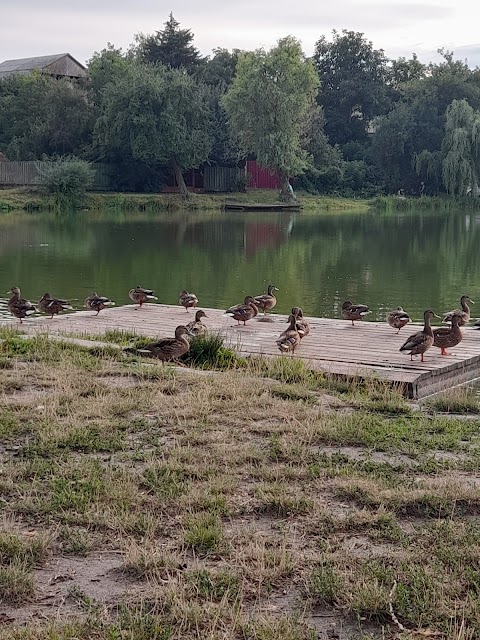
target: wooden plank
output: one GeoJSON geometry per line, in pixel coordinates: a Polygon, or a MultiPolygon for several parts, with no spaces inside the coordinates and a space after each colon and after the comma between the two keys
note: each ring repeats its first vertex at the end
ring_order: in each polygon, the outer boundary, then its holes
{"type": "MultiPolygon", "coordinates": [[[[480,333],[470,328],[464,329],[464,339],[449,356],[440,356],[440,350],[433,347],[427,352],[424,364],[418,358],[411,361],[407,354],[399,352],[399,348],[410,334],[419,330],[420,325],[413,325],[398,335],[386,323],[362,322],[353,327],[347,321],[322,318],[308,318],[311,330],[310,335],[303,340],[295,355],[302,359],[310,368],[324,371],[328,374],[346,378],[357,376],[377,376],[404,387],[406,392],[413,397],[420,397],[480,377],[480,333]]],[[[26,333],[46,332],[50,335],[72,334],[79,335],[100,336],[108,330],[116,329],[154,338],[173,334],[176,326],[187,323],[195,315],[178,306],[155,304],[148,304],[138,311],[134,305],[106,309],[98,316],[89,311],[80,311],[51,319],[39,318],[25,320],[21,326],[26,333]]],[[[204,323],[212,330],[222,332],[229,346],[244,355],[263,355],[277,358],[280,354],[276,345],[276,339],[286,326],[287,316],[272,314],[265,319],[261,316],[248,322],[246,326],[236,324],[220,310],[206,308],[207,318],[204,323]]]]}

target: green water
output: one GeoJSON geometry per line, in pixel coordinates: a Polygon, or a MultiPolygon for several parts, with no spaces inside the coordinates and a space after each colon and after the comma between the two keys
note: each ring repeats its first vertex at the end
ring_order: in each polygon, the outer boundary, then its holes
{"type": "Polygon", "coordinates": [[[128,290],[138,284],[155,289],[161,303],[176,304],[181,288],[196,292],[202,306],[224,308],[242,300],[246,294],[260,294],[270,281],[279,288],[276,311],[286,312],[294,305],[302,306],[307,315],[339,317],[341,305],[345,299],[368,304],[372,310],[369,320],[383,319],[387,309],[401,305],[417,320],[428,306],[439,314],[458,306],[460,295],[466,293],[478,301],[476,317],[480,316],[480,212],[461,211],[382,213],[376,211],[352,213],[255,213],[203,212],[159,214],[84,211],[72,214],[11,213],[0,216],[0,318],[8,317],[6,306],[7,290],[14,285],[20,286],[25,297],[35,302],[45,291],[69,299],[80,308],[85,297],[94,290],[120,304],[129,303],[128,290]]]}

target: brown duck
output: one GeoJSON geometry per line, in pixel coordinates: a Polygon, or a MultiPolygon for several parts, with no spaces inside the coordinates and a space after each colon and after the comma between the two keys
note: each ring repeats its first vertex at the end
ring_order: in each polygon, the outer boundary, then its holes
{"type": "Polygon", "coordinates": [[[139,309],[145,303],[149,300],[158,300],[158,297],[154,295],[154,290],[149,290],[144,288],[137,284],[137,287],[130,290],[128,294],[130,299],[135,303],[139,304],[139,309]]]}
{"type": "Polygon", "coordinates": [[[352,326],[354,326],[354,321],[362,320],[365,315],[371,313],[368,306],[361,304],[354,304],[350,301],[345,301],[342,306],[342,316],[343,318],[352,322],[352,326]]]}
{"type": "Polygon", "coordinates": [[[310,333],[310,328],[308,322],[304,318],[303,314],[303,310],[299,307],[293,307],[291,314],[295,317],[296,321],[296,328],[299,335],[301,339],[310,333]]]}
{"type": "Polygon", "coordinates": [[[53,316],[59,314],[65,310],[73,310],[73,306],[72,306],[65,300],[55,298],[50,295],[47,291],[38,302],[38,309],[42,312],[49,315],[53,320],[53,316]]]}
{"type": "Polygon", "coordinates": [[[258,314],[258,308],[253,297],[247,296],[243,305],[236,305],[228,309],[225,313],[226,316],[232,317],[236,320],[238,324],[243,321],[244,327],[247,321],[257,316],[258,314]]]}
{"type": "Polygon", "coordinates": [[[270,310],[275,307],[277,301],[275,295],[272,293],[279,290],[274,284],[269,284],[267,289],[267,293],[254,297],[254,302],[257,307],[262,310],[265,316],[267,310],[270,310]]]}
{"type": "Polygon", "coordinates": [[[110,306],[115,306],[115,302],[111,301],[108,297],[103,296],[99,296],[95,291],[90,296],[85,299],[84,304],[85,307],[93,311],[96,311],[97,316],[101,310],[110,306]]]}
{"type": "Polygon", "coordinates": [[[179,295],[179,305],[184,306],[188,313],[188,309],[192,307],[195,308],[198,303],[198,299],[196,295],[185,290],[182,290],[179,295]]]}
{"type": "Polygon", "coordinates": [[[434,340],[433,345],[441,349],[441,355],[449,355],[445,349],[454,347],[462,341],[463,335],[460,328],[461,316],[454,314],[451,318],[451,327],[441,327],[433,330],[433,334],[434,340]]]}
{"type": "Polygon", "coordinates": [[[295,350],[300,343],[301,338],[297,329],[297,318],[292,313],[288,319],[290,324],[287,330],[282,333],[279,337],[276,342],[279,349],[282,353],[286,353],[290,352],[293,356],[295,350]]]}
{"type": "Polygon", "coordinates": [[[389,311],[386,317],[387,323],[393,328],[398,329],[397,334],[401,331],[399,330],[404,327],[410,320],[409,316],[400,305],[396,310],[389,311]]]}
{"type": "Polygon", "coordinates": [[[413,359],[413,355],[421,354],[421,362],[424,362],[424,353],[433,345],[434,337],[430,322],[433,317],[440,318],[431,310],[426,310],[424,313],[424,326],[423,330],[411,335],[399,349],[401,351],[410,351],[411,360],[413,359]]]}
{"type": "Polygon", "coordinates": [[[35,313],[36,309],[34,305],[28,300],[22,298],[20,288],[16,286],[12,288],[7,292],[13,296],[8,300],[7,307],[12,315],[20,320],[20,323],[22,323],[22,319],[26,317],[35,313]]]}
{"type": "Polygon", "coordinates": [[[467,324],[470,320],[470,310],[469,303],[474,304],[473,299],[472,301],[468,295],[463,295],[460,300],[461,309],[456,309],[445,314],[442,322],[451,322],[454,315],[458,315],[460,319],[459,326],[463,326],[467,324]]]}
{"type": "Polygon", "coordinates": [[[171,361],[182,364],[178,362],[178,358],[187,353],[190,347],[189,340],[185,337],[190,334],[188,330],[185,326],[181,325],[175,329],[175,338],[164,338],[146,345],[140,349],[136,349],[136,353],[148,355],[159,359],[163,361],[171,361]]]}
{"type": "Polygon", "coordinates": [[[202,310],[197,310],[195,316],[195,320],[187,324],[186,327],[191,336],[197,336],[204,335],[207,331],[207,327],[202,323],[201,318],[203,317],[207,317],[206,313],[202,310]]]}

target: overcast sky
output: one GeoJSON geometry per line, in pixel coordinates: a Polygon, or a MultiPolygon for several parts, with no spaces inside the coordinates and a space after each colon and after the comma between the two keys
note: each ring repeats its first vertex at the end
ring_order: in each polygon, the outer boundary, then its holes
{"type": "Polygon", "coordinates": [[[480,65],[480,3],[476,0],[215,0],[176,0],[168,3],[159,0],[0,0],[0,61],[11,59],[64,52],[69,52],[81,62],[88,60],[94,51],[100,51],[109,42],[126,49],[137,32],[151,33],[162,28],[171,9],[182,27],[190,28],[195,35],[195,44],[203,54],[209,54],[214,47],[253,49],[260,46],[269,47],[281,37],[291,34],[301,39],[306,54],[311,55],[315,43],[322,34],[329,36],[332,29],[362,31],[376,48],[383,48],[389,57],[408,56],[415,51],[423,61],[439,59],[435,52],[440,46],[454,51],[457,58],[467,59],[471,68],[480,65]]]}

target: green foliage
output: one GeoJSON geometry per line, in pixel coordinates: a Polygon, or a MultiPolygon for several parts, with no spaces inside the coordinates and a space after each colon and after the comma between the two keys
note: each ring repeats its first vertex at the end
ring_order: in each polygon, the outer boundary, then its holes
{"type": "Polygon", "coordinates": [[[92,167],[89,162],[76,158],[65,158],[53,162],[47,167],[42,170],[39,179],[40,184],[47,193],[57,196],[71,202],[78,202],[85,194],[88,188],[92,186],[94,176],[92,167]]]}
{"type": "Polygon", "coordinates": [[[180,70],[157,66],[147,66],[131,62],[118,82],[106,84],[103,94],[101,113],[95,128],[95,142],[102,154],[125,155],[154,168],[159,163],[189,168],[198,166],[207,159],[212,144],[209,132],[210,112],[205,87],[180,70]]]}
{"type": "Polygon", "coordinates": [[[292,36],[279,40],[278,45],[267,52],[262,49],[252,52],[240,54],[235,79],[221,102],[227,112],[232,133],[244,154],[254,153],[260,165],[276,171],[283,177],[282,190],[285,195],[287,177],[300,174],[307,167],[308,157],[306,135],[316,113],[315,100],[319,84],[312,62],[306,60],[302,52],[300,43],[292,36]]]}
{"type": "Polygon", "coordinates": [[[182,361],[197,367],[225,369],[235,367],[237,360],[236,354],[232,350],[225,347],[223,337],[217,333],[208,333],[208,334],[192,338],[190,342],[190,351],[182,357],[182,361]]]}
{"type": "Polygon", "coordinates": [[[367,41],[362,33],[344,30],[340,33],[334,30],[332,42],[328,42],[324,35],[317,41],[313,57],[322,87],[318,97],[318,102],[325,109],[326,123],[325,129],[331,143],[343,144],[349,141],[366,138],[366,129],[372,118],[386,112],[391,105],[390,91],[386,82],[388,77],[387,60],[382,50],[375,50],[371,42],[367,41]]]}
{"type": "Polygon", "coordinates": [[[448,193],[455,195],[465,195],[468,191],[476,188],[480,183],[480,112],[475,112],[466,100],[453,100],[446,112],[445,135],[442,149],[444,154],[442,175],[445,187],[448,193]]]}
{"type": "Polygon", "coordinates": [[[202,62],[199,52],[193,45],[193,35],[189,29],[180,29],[180,23],[176,20],[171,12],[168,19],[165,23],[163,30],[159,31],[152,35],[148,36],[141,35],[137,37],[137,55],[141,61],[151,64],[162,64],[175,69],[183,68],[190,72],[196,69],[202,62]]]}
{"type": "Polygon", "coordinates": [[[82,152],[90,142],[93,123],[93,113],[92,106],[86,98],[86,91],[81,85],[66,79],[61,80],[45,75],[35,73],[30,75],[14,75],[0,81],[0,148],[10,160],[36,160],[44,154],[48,156],[82,152]]]}

